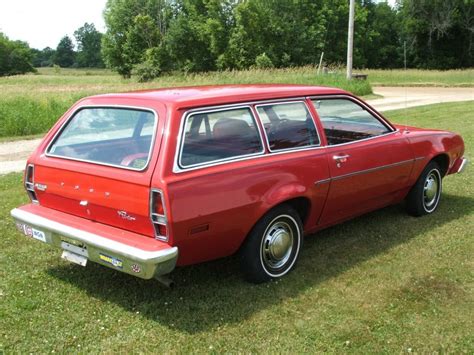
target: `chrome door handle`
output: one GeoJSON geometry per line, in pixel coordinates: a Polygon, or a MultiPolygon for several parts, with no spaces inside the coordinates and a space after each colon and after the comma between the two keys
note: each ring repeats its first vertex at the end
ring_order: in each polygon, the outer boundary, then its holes
{"type": "Polygon", "coordinates": [[[344,154],[342,155],[337,155],[333,156],[333,159],[337,161],[345,162],[350,156],[351,155],[344,154]]]}

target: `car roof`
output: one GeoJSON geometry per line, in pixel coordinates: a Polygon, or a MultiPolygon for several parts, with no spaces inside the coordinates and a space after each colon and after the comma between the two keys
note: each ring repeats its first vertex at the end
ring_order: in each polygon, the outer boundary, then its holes
{"type": "Polygon", "coordinates": [[[253,101],[319,95],[348,94],[343,90],[335,88],[303,85],[271,84],[260,84],[256,85],[225,85],[203,86],[196,86],[156,89],[113,94],[99,95],[90,98],[114,97],[128,99],[155,100],[179,108],[184,108],[253,101]]]}

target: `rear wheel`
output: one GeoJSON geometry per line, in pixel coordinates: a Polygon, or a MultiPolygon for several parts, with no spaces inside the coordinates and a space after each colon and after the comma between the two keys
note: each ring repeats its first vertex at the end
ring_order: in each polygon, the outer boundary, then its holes
{"type": "Polygon", "coordinates": [[[442,176],[440,168],[436,162],[432,161],[425,168],[416,183],[407,196],[406,203],[407,210],[410,215],[419,216],[430,214],[434,212],[439,205],[442,189],[442,176]]]}
{"type": "Polygon", "coordinates": [[[291,207],[287,205],[281,205],[270,211],[258,221],[250,233],[241,250],[241,264],[242,270],[249,281],[255,283],[261,283],[287,274],[294,266],[299,254],[302,244],[303,231],[301,219],[296,211],[291,207]]]}

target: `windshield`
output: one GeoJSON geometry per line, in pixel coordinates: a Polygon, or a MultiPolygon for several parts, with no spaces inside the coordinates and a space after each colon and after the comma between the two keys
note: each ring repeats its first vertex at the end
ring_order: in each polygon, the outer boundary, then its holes
{"type": "Polygon", "coordinates": [[[156,125],[156,118],[153,112],[139,109],[99,107],[101,108],[82,108],[71,118],[57,136],[48,149],[48,155],[70,159],[120,167],[136,170],[142,170],[147,167],[156,125]]]}

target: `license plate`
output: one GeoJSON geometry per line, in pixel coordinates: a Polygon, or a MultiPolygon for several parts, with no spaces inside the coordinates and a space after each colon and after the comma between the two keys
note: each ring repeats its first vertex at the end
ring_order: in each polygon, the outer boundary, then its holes
{"type": "Polygon", "coordinates": [[[26,224],[21,223],[17,223],[16,225],[19,231],[20,231],[27,236],[43,242],[46,242],[46,236],[44,232],[36,229],[26,224]]]}
{"type": "Polygon", "coordinates": [[[86,266],[87,262],[88,259],[84,256],[77,254],[74,253],[67,250],[63,250],[61,257],[62,258],[68,261],[82,266],[86,266]]]}

